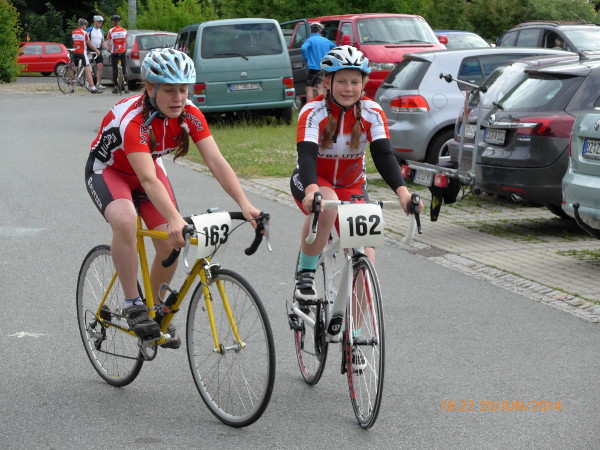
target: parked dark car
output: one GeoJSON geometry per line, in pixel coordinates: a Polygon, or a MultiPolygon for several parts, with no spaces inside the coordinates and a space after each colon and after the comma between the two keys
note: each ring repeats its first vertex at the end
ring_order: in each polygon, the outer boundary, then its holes
{"type": "Polygon", "coordinates": [[[387,116],[392,146],[399,161],[408,160],[436,164],[441,157],[448,157],[447,142],[452,139],[457,116],[464,105],[465,95],[465,87],[456,83],[449,83],[439,77],[441,73],[449,74],[458,79],[479,84],[497,67],[505,62],[516,58],[542,54],[556,54],[554,50],[534,48],[489,48],[431,51],[410,54],[405,56],[403,60],[387,77],[376,93],[375,99],[381,106],[387,116]]]}
{"type": "Polygon", "coordinates": [[[600,28],[594,24],[585,22],[530,21],[519,24],[504,33],[498,40],[498,46],[538,47],[545,48],[560,48],[564,50],[575,52],[589,52],[600,51],[600,28]]]}
{"type": "Polygon", "coordinates": [[[478,48],[483,48],[490,47],[490,44],[477,34],[469,31],[453,30],[433,30],[441,43],[445,45],[447,49],[451,50],[455,49],[478,48]]]}
{"type": "Polygon", "coordinates": [[[21,66],[21,72],[39,72],[46,76],[50,76],[53,72],[56,74],[59,67],[69,62],[69,54],[65,46],[61,43],[45,42],[27,42],[21,44],[17,63],[21,66]]]}
{"type": "Polygon", "coordinates": [[[569,216],[575,218],[580,226],[594,236],[600,238],[600,113],[595,113],[578,115],[573,127],[571,143],[569,151],[569,162],[567,171],[562,181],[563,201],[562,208],[569,216]]]}
{"type": "MultiPolygon", "coordinates": [[[[485,91],[481,96],[472,94],[467,105],[467,119],[464,133],[462,133],[463,128],[464,108],[460,112],[454,128],[454,137],[448,144],[448,149],[451,161],[456,161],[461,170],[470,170],[472,166],[472,156],[480,106],[480,98],[482,99],[481,110],[482,119],[492,109],[493,103],[498,101],[526,76],[526,70],[558,63],[564,61],[577,61],[580,57],[574,53],[555,50],[553,54],[542,55],[513,60],[496,68],[482,83],[481,88],[485,91]],[[459,161],[461,137],[463,141],[463,150],[459,161]]],[[[478,139],[482,138],[480,132],[478,139]]]]}
{"type": "Polygon", "coordinates": [[[525,78],[518,84],[492,109],[483,121],[483,140],[480,144],[476,173],[477,184],[482,191],[509,196],[514,200],[546,205],[554,213],[563,217],[561,183],[567,168],[570,135],[576,115],[593,111],[600,106],[600,59],[587,59],[574,62],[567,62],[528,70],[525,78]]]}
{"type": "MultiPolygon", "coordinates": [[[[153,49],[160,48],[173,47],[177,37],[177,33],[153,30],[128,30],[128,40],[127,38],[128,49],[126,53],[127,67],[127,76],[129,87],[134,88],[141,79],[141,63],[149,51],[153,49]]],[[[102,79],[112,80],[112,63],[109,53],[103,50],[104,66],[102,74],[102,79]]]]}

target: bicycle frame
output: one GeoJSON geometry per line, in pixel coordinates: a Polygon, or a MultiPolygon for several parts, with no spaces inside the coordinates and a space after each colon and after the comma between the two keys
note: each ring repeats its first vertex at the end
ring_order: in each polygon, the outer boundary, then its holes
{"type": "MultiPolygon", "coordinates": [[[[175,296],[174,300],[170,295],[164,304],[169,308],[161,323],[161,331],[164,335],[152,343],[156,345],[160,345],[166,342],[167,338],[164,334],[173,317],[178,310],[197,277],[201,280],[205,301],[206,309],[213,337],[216,354],[232,348],[223,348],[220,344],[219,338],[216,328],[212,305],[212,300],[208,286],[210,275],[210,266],[214,265],[209,258],[196,259],[192,268],[183,282],[179,292],[172,292],[175,296]]],[[[156,314],[156,308],[150,280],[150,276],[145,241],[146,237],[155,239],[168,240],[168,233],[145,229],[142,225],[142,219],[138,215],[137,224],[136,244],[139,257],[141,274],[146,303],[150,316],[154,318],[156,314]]],[[[239,348],[243,348],[245,344],[241,339],[224,289],[221,281],[216,281],[231,328],[239,348]]],[[[96,312],[97,319],[104,325],[114,327],[132,336],[137,337],[133,331],[102,319],[101,310],[117,278],[116,271],[96,312]]],[[[190,245],[198,245],[198,238],[190,238],[190,245]]]]}

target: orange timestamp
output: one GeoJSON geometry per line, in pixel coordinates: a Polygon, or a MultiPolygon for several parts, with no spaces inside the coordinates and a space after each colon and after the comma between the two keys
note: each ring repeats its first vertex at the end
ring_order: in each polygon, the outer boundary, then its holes
{"type": "Polygon", "coordinates": [[[511,401],[507,400],[495,401],[491,400],[487,401],[441,401],[440,404],[442,412],[538,412],[561,411],[563,407],[561,401],[511,401]]]}

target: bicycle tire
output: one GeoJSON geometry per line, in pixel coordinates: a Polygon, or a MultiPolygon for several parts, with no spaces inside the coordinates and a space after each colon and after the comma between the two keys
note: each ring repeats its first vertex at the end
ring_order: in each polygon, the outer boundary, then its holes
{"type": "Polygon", "coordinates": [[[344,359],[350,396],[355,415],[361,427],[368,428],[373,426],[377,418],[382,400],[385,363],[384,321],[380,286],[374,267],[365,255],[353,261],[352,299],[347,306],[345,315],[344,350],[344,359]],[[353,359],[353,352],[357,354],[353,359]]]}
{"type": "Polygon", "coordinates": [[[118,64],[117,69],[117,84],[118,94],[121,95],[124,91],[124,78],[122,66],[121,64],[118,64]]]}
{"type": "MultiPolygon", "coordinates": [[[[78,325],[83,344],[87,355],[94,368],[103,380],[112,385],[120,387],[130,384],[137,376],[142,368],[143,362],[136,338],[114,327],[102,325],[97,319],[96,313],[115,272],[109,246],[101,245],[92,249],[84,259],[78,277],[76,299],[78,325]]],[[[107,312],[105,318],[113,322],[127,327],[125,319],[120,315],[123,301],[125,297],[120,283],[117,278],[110,291],[104,305],[107,312]],[[113,316],[112,312],[119,313],[113,316]]]]}
{"type": "Polygon", "coordinates": [[[229,270],[217,269],[212,271],[208,284],[217,333],[220,340],[219,348],[231,347],[229,351],[221,352],[216,351],[213,337],[206,310],[203,286],[200,282],[193,293],[188,313],[186,335],[188,358],[194,381],[202,399],[208,408],[219,420],[232,427],[243,427],[251,424],[260,418],[269,403],[273,389],[275,377],[275,350],[272,332],[266,312],[258,295],[248,282],[241,275],[229,270]],[[217,282],[222,282],[237,326],[240,338],[246,345],[242,348],[232,349],[236,344],[217,286],[217,282]]]}
{"type": "Polygon", "coordinates": [[[57,76],[57,83],[59,88],[63,93],[68,94],[73,92],[75,83],[76,75],[74,69],[72,65],[67,65],[61,70],[61,74],[57,76]]]}
{"type": "Polygon", "coordinates": [[[307,314],[316,324],[315,328],[309,326],[305,326],[304,321],[298,317],[296,323],[298,329],[294,329],[294,345],[299,368],[304,381],[311,386],[317,384],[323,374],[328,354],[328,342],[326,341],[327,307],[327,293],[325,287],[325,282],[326,268],[322,261],[320,261],[315,274],[315,286],[318,293],[323,294],[323,300],[316,305],[310,305],[305,307],[307,314]]]}

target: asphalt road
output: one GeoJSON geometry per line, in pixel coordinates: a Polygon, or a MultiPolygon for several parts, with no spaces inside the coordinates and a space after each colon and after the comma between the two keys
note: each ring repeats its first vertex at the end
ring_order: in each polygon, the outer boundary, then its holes
{"type": "MultiPolygon", "coordinates": [[[[118,390],[100,380],[84,353],[76,322],[75,289],[80,263],[90,247],[110,241],[109,228],[94,207],[84,188],[83,170],[89,145],[105,112],[119,98],[115,95],[67,96],[57,93],[14,94],[2,89],[0,135],[0,287],[0,445],[1,449],[149,448],[375,448],[597,448],[598,410],[595,375],[600,370],[598,326],[390,245],[378,250],[377,265],[385,300],[387,346],[385,397],[376,427],[364,432],[355,422],[344,377],[339,375],[339,351],[333,347],[324,377],[315,388],[304,385],[297,367],[284,306],[292,292],[292,280],[301,216],[298,211],[250,193],[251,202],[272,213],[272,254],[263,245],[254,257],[246,257],[241,251],[251,238],[250,228],[241,231],[220,261],[248,278],[262,297],[270,316],[276,340],[277,378],[272,400],[263,417],[247,429],[232,429],[220,423],[204,406],[191,378],[184,347],[176,351],[161,351],[155,361],[145,364],[139,377],[129,386],[118,390]],[[527,411],[505,411],[519,405],[526,405],[527,411]]],[[[212,177],[169,162],[167,166],[182,212],[193,213],[209,207],[234,208],[212,177]]],[[[184,314],[174,322],[183,330],[184,314]]]]}

